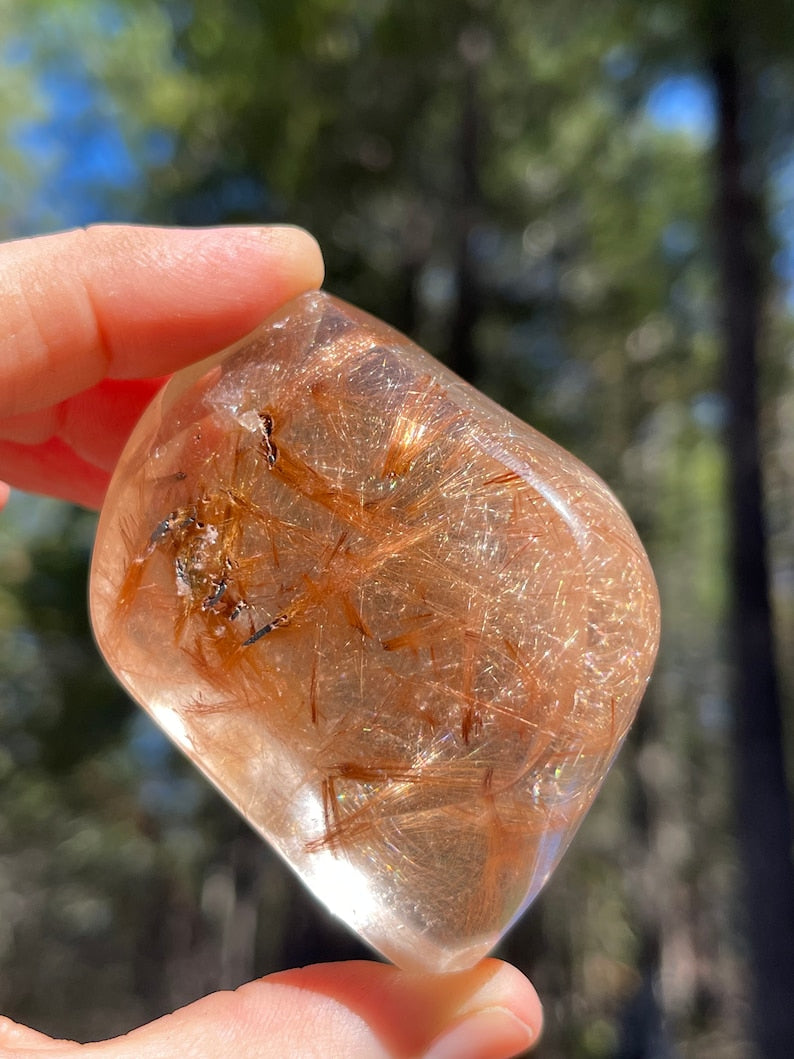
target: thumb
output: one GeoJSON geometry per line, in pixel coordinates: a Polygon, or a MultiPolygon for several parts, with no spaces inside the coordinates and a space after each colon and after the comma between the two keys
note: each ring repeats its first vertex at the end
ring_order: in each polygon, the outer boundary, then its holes
{"type": "Polygon", "coordinates": [[[173,1056],[189,1056],[193,1059],[274,1059],[343,1056],[347,1059],[509,1059],[532,1045],[540,1035],[541,1007],[532,986],[515,968],[495,960],[486,960],[470,971],[440,976],[408,973],[387,965],[358,962],[319,965],[279,973],[248,984],[233,992],[217,993],[111,1041],[80,1046],[52,1043],[48,1048],[31,1042],[30,1050],[1,1051],[4,1043],[0,1028],[0,1055],[5,1059],[32,1058],[42,1049],[49,1059],[160,1059],[173,1056]]]}

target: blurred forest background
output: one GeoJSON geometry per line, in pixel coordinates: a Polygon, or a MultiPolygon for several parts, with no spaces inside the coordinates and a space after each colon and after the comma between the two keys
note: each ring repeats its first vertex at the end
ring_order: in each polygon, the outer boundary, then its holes
{"type": "MultiPolygon", "coordinates": [[[[234,0],[0,0],[0,235],[9,238],[105,219],[197,225],[272,220],[304,224],[318,236],[328,259],[327,287],[396,325],[599,471],[623,499],[640,529],[660,581],[665,619],[660,661],[637,725],[597,803],[548,889],[499,950],[532,976],[545,1003],[547,1026],[541,1059],[789,1059],[794,1053],[794,883],[789,806],[794,652],[794,5],[784,0],[234,0]]],[[[169,747],[107,675],[91,641],[84,598],[95,516],[57,503],[16,495],[0,520],[0,1010],[48,1032],[85,1039],[118,1033],[198,996],[289,965],[366,953],[312,902],[281,864],[169,747]]]]}

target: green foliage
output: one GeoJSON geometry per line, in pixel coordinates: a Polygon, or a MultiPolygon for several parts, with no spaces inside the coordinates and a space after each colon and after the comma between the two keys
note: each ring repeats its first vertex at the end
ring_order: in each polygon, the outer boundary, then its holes
{"type": "MultiPolygon", "coordinates": [[[[317,234],[327,255],[329,288],[396,323],[460,368],[457,335],[473,346],[472,370],[481,386],[595,466],[619,492],[639,525],[657,568],[666,618],[660,666],[640,726],[548,893],[507,942],[507,954],[533,973],[548,1007],[545,1057],[616,1056],[631,1005],[654,967],[670,1035],[685,1054],[740,1055],[747,1046],[736,1014],[746,1002],[735,908],[735,856],[730,835],[725,632],[725,520],[709,136],[660,130],[647,111],[648,92],[669,72],[703,77],[704,29],[715,5],[606,0],[547,3],[306,0],[301,3],[118,0],[8,1],[0,4],[0,39],[27,42],[32,59],[6,66],[7,126],[45,121],[52,105],[41,75],[55,64],[77,64],[139,164],[138,178],[116,192],[120,215],[171,223],[284,220],[305,224],[317,234]],[[151,150],[153,136],[167,143],[161,157],[151,150]]],[[[93,659],[83,604],[90,523],[84,515],[23,504],[5,517],[0,562],[0,1006],[55,1032],[82,1036],[117,1031],[201,992],[303,958],[318,958],[333,929],[296,896],[293,883],[135,716],[93,659]]],[[[728,5],[744,25],[748,60],[763,91],[753,128],[759,193],[774,202],[773,164],[790,145],[791,37],[779,32],[786,4],[728,5]]],[[[765,386],[781,621],[791,627],[791,318],[771,286],[765,386]]],[[[35,168],[7,136],[0,154],[1,222],[9,231],[35,177],[45,185],[58,168],[50,157],[35,168]]],[[[773,234],[758,233],[771,262],[773,234]]]]}

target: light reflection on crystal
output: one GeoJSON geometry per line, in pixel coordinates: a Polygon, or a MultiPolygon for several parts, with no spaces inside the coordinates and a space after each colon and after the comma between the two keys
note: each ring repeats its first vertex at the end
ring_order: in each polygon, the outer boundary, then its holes
{"type": "Polygon", "coordinates": [[[452,971],[479,960],[536,894],[563,853],[627,731],[650,672],[658,636],[658,603],[648,563],[629,521],[605,486],[572,457],[467,386],[386,326],[321,293],[300,297],[236,348],[174,378],[143,418],[120,462],[100,521],[92,579],[92,611],[98,642],[121,681],[256,828],[271,841],[317,895],[374,946],[403,966],[452,971]]]}

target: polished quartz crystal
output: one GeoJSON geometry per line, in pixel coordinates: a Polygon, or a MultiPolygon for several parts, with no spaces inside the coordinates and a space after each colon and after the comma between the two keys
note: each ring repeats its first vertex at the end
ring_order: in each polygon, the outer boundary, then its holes
{"type": "Polygon", "coordinates": [[[623,509],[602,482],[571,455],[481,395],[388,326],[321,292],[298,297],[237,346],[175,376],[141,419],[118,466],[100,518],[91,582],[92,617],[99,646],[123,685],[256,829],[271,842],[315,894],[374,947],[404,968],[463,969],[487,953],[540,889],[564,852],[626,734],[651,671],[658,638],[658,598],[646,555],[623,509]]]}

